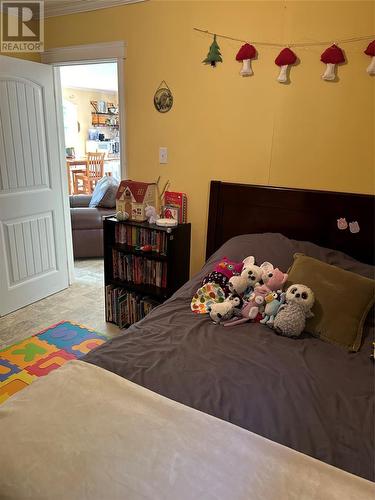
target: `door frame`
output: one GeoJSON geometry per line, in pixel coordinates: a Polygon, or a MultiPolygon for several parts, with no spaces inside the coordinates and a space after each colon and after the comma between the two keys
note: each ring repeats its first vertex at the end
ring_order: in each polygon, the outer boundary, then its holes
{"type": "Polygon", "coordinates": [[[116,41],[114,42],[109,42],[52,48],[47,50],[41,54],[41,63],[53,65],[54,69],[55,97],[57,112],[59,133],[60,153],[62,158],[64,186],[63,186],[65,202],[64,204],[66,237],[68,258],[69,281],[70,285],[74,280],[74,263],[71,225],[67,173],[65,165],[65,152],[61,85],[59,67],[64,66],[71,66],[77,64],[92,64],[110,62],[117,62],[118,84],[119,114],[120,122],[120,158],[121,178],[127,178],[126,116],[125,109],[125,67],[124,62],[126,58],[127,50],[127,43],[124,41],[116,41]]]}

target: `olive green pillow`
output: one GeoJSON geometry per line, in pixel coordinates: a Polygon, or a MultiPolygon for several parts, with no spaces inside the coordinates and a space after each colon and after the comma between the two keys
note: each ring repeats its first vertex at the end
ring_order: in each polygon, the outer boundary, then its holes
{"type": "Polygon", "coordinates": [[[346,347],[351,351],[358,351],[361,345],[363,326],[367,315],[374,302],[375,286],[375,281],[301,254],[295,254],[293,264],[289,270],[287,286],[298,283],[304,284],[312,289],[315,295],[315,303],[312,310],[314,317],[307,320],[305,330],[310,333],[326,341],[346,347]]]}

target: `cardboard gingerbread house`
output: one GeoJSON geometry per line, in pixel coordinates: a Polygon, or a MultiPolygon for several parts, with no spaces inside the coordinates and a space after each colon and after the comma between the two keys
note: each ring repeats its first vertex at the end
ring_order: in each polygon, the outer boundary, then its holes
{"type": "Polygon", "coordinates": [[[116,211],[128,212],[130,220],[141,221],[146,221],[145,210],[147,205],[155,206],[156,202],[156,183],[149,183],[126,180],[121,181],[121,182],[116,195],[116,211]]]}

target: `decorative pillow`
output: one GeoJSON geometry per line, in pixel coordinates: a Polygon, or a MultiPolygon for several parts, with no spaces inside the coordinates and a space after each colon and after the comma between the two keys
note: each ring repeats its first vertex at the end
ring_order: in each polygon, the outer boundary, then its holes
{"type": "Polygon", "coordinates": [[[312,310],[314,317],[307,320],[305,331],[317,336],[326,341],[343,346],[352,351],[358,351],[361,345],[363,326],[367,315],[374,302],[375,284],[374,280],[359,275],[301,254],[294,254],[294,264],[289,268],[287,285],[299,283],[304,284],[311,288],[315,295],[315,304],[312,310]]]}
{"type": "Polygon", "coordinates": [[[114,177],[104,175],[98,182],[95,187],[89,206],[91,208],[99,207],[108,208],[114,208],[116,205],[116,196],[119,185],[119,183],[114,177]]]}
{"type": "Polygon", "coordinates": [[[215,283],[207,283],[197,290],[196,294],[193,297],[191,303],[191,309],[194,313],[201,314],[205,314],[209,312],[208,307],[215,303],[223,302],[225,299],[225,295],[223,291],[219,285],[215,283]]]}

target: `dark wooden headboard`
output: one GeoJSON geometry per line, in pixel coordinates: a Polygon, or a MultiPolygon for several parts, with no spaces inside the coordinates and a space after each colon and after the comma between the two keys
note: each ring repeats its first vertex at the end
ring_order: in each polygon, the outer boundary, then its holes
{"type": "Polygon", "coordinates": [[[322,246],[342,251],[363,262],[374,264],[374,196],[368,195],[264,186],[229,183],[211,180],[208,226],[206,254],[206,259],[225,242],[230,238],[242,234],[273,232],[281,233],[287,237],[293,239],[312,242],[322,246]],[[347,222],[357,221],[361,230],[356,233],[350,232],[349,227],[344,230],[339,230],[336,221],[341,218],[345,218],[347,222]]]}

